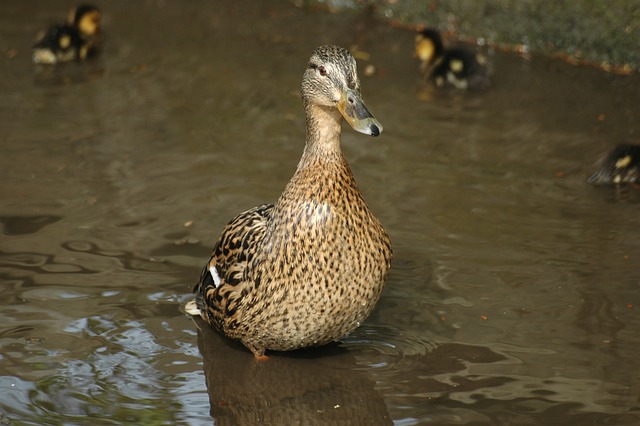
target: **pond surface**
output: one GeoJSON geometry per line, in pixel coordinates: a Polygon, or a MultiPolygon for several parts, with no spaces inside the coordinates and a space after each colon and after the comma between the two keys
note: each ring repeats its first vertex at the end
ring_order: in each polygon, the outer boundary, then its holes
{"type": "Polygon", "coordinates": [[[15,425],[201,424],[508,425],[640,425],[640,191],[634,187],[594,187],[585,183],[597,159],[618,143],[640,142],[640,78],[608,75],[555,60],[489,52],[494,74],[491,89],[473,94],[433,90],[421,80],[412,52],[413,34],[359,14],[335,15],[282,2],[162,1],[101,1],[107,38],[103,54],[94,62],[49,68],[34,68],[28,51],[37,31],[66,16],[67,1],[5,0],[0,21],[0,178],[0,422],[15,425]],[[363,97],[386,130],[375,140],[344,127],[343,146],[364,196],[393,239],[394,263],[387,287],[373,315],[341,344],[298,353],[272,354],[268,363],[255,363],[251,354],[181,311],[222,227],[238,212],[275,199],[293,173],[303,147],[305,129],[298,87],[312,49],[330,42],[358,51],[363,97]],[[363,77],[364,66],[374,65],[374,75],[363,77]]]}

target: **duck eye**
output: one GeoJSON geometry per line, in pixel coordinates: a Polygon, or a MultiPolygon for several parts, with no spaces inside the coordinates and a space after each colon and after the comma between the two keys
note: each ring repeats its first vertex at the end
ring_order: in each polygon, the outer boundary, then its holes
{"type": "Polygon", "coordinates": [[[325,67],[324,66],[320,66],[319,65],[318,70],[321,76],[325,76],[327,75],[327,71],[325,67]]]}

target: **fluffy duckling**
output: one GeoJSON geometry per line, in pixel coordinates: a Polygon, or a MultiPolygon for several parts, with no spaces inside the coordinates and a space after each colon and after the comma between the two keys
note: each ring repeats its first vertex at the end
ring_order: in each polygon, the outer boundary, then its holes
{"type": "Polygon", "coordinates": [[[640,145],[623,144],[615,147],[601,162],[600,168],[591,176],[587,179],[587,183],[600,184],[640,183],[640,145]]]}
{"type": "Polygon", "coordinates": [[[90,5],[81,5],[71,10],[68,24],[55,25],[49,28],[33,47],[32,60],[38,64],[53,64],[77,60],[83,60],[96,54],[101,38],[101,31],[100,27],[101,13],[97,7],[90,5]]]}
{"type": "Polygon", "coordinates": [[[432,29],[424,29],[415,36],[415,53],[421,63],[420,68],[438,87],[451,86],[460,89],[479,89],[489,85],[489,80],[485,57],[481,55],[464,48],[445,49],[439,32],[432,29]]]}
{"type": "Polygon", "coordinates": [[[262,205],[241,213],[226,226],[218,240],[195,288],[196,300],[186,305],[187,312],[201,317],[228,337],[239,340],[258,358],[263,358],[266,350],[285,351],[326,344],[341,338],[359,326],[372,311],[381,294],[390,266],[392,252],[389,237],[381,224],[367,207],[341,149],[340,133],[343,118],[358,132],[378,137],[383,128],[362,102],[355,58],[346,50],[336,46],[321,46],[313,52],[302,80],[302,97],[306,120],[306,137],[304,151],[295,173],[276,202],[262,205]]]}

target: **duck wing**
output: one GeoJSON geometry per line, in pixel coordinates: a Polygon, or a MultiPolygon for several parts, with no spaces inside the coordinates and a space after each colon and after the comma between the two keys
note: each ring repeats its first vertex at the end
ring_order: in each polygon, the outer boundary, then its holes
{"type": "Polygon", "coordinates": [[[238,215],[226,226],[214,247],[211,257],[201,272],[200,278],[194,289],[197,307],[205,320],[221,328],[224,317],[232,316],[235,312],[238,300],[244,295],[241,283],[246,282],[249,278],[249,269],[258,247],[261,243],[265,234],[266,226],[273,208],[273,204],[265,204],[253,208],[238,215]]]}

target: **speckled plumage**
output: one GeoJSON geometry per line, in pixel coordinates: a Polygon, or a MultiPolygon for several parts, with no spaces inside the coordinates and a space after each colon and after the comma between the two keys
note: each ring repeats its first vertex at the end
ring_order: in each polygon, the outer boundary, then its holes
{"type": "Polygon", "coordinates": [[[283,351],[325,344],[339,339],[353,330],[369,315],[379,298],[390,266],[391,248],[387,233],[368,208],[357,186],[340,146],[341,111],[349,123],[358,131],[377,136],[382,128],[361,101],[355,61],[349,52],[336,46],[323,46],[315,50],[303,77],[302,94],[307,124],[307,134],[304,152],[294,175],[276,202],[259,206],[240,214],[227,225],[214,247],[212,256],[203,270],[196,288],[196,303],[202,317],[227,336],[239,340],[259,358],[267,350],[283,351]]]}

